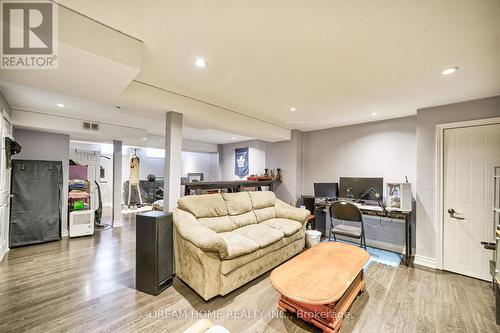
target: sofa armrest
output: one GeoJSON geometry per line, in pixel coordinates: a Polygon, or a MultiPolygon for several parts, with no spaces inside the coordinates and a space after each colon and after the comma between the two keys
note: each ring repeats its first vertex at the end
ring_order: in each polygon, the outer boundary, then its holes
{"type": "Polygon", "coordinates": [[[223,238],[219,236],[216,232],[199,224],[196,218],[191,214],[178,208],[174,209],[173,217],[174,225],[179,235],[202,250],[208,252],[218,252],[221,258],[227,257],[228,250],[227,245],[223,238]]]}
{"type": "Polygon", "coordinates": [[[306,209],[294,207],[276,198],[275,208],[277,217],[280,218],[286,218],[294,220],[304,224],[307,222],[307,219],[310,214],[310,212],[306,209]]]}

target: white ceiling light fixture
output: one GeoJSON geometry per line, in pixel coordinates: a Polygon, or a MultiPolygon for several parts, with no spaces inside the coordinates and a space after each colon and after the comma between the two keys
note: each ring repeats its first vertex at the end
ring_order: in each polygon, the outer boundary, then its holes
{"type": "Polygon", "coordinates": [[[200,68],[204,68],[208,65],[207,64],[204,58],[200,57],[197,57],[194,62],[196,67],[200,68]]]}
{"type": "Polygon", "coordinates": [[[288,109],[292,112],[294,112],[298,109],[295,107],[290,107],[290,109],[288,109]]]}
{"type": "Polygon", "coordinates": [[[65,104],[61,103],[56,104],[56,106],[60,108],[65,108],[65,104]]]}
{"type": "Polygon", "coordinates": [[[444,75],[449,75],[454,73],[458,71],[459,69],[458,65],[453,67],[447,68],[442,71],[441,74],[444,75]]]}
{"type": "Polygon", "coordinates": [[[377,116],[378,114],[378,112],[371,112],[370,115],[373,116],[377,116]]]}
{"type": "Polygon", "coordinates": [[[236,140],[236,137],[232,137],[232,140],[236,140]]]}

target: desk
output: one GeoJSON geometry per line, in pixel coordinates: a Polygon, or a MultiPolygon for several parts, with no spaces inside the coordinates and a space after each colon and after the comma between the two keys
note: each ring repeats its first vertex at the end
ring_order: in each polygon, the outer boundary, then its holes
{"type": "MultiPolygon", "coordinates": [[[[405,228],[405,235],[404,233],[405,243],[404,264],[408,266],[413,261],[412,248],[412,234],[411,221],[412,211],[405,212],[387,208],[387,216],[379,206],[363,205],[353,202],[361,211],[363,215],[378,217],[383,217],[401,220],[404,220],[405,228]]],[[[329,208],[334,201],[327,201],[319,199],[316,199],[315,204],[315,216],[316,220],[314,228],[326,235],[329,230],[329,222],[325,220],[325,227],[328,222],[328,228],[323,230],[322,231],[322,226],[318,225],[320,221],[318,211],[321,211],[325,209],[329,210],[329,208]]]]}

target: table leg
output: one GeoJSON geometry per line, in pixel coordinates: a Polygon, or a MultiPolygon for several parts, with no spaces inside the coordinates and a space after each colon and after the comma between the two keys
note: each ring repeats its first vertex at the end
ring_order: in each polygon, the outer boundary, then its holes
{"type": "Polygon", "coordinates": [[[411,213],[409,213],[405,215],[405,258],[404,262],[406,266],[410,266],[411,248],[412,244],[411,233],[411,213]]]}

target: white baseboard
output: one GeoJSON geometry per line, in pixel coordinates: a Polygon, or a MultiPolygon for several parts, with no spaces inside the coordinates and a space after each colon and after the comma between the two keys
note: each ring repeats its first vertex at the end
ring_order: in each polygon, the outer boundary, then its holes
{"type": "Polygon", "coordinates": [[[436,269],[436,259],[416,254],[414,258],[414,264],[417,265],[426,267],[434,269],[436,269]]]}
{"type": "Polygon", "coordinates": [[[62,237],[67,237],[69,236],[69,232],[67,228],[63,228],[65,229],[62,229],[62,237]]]}

